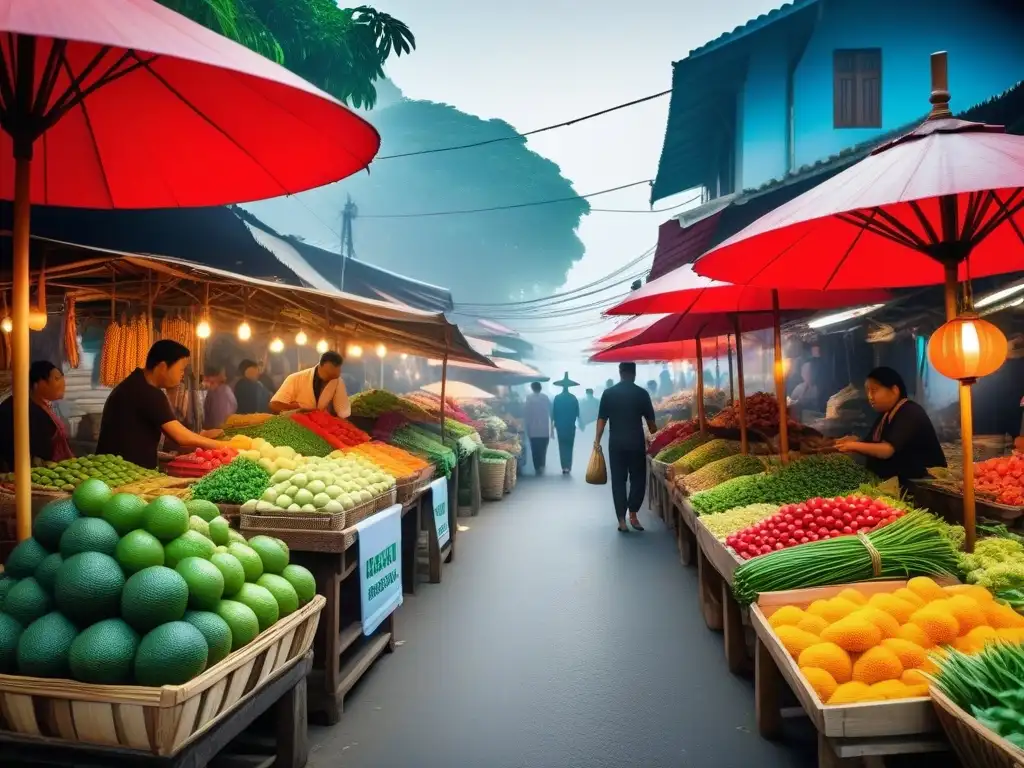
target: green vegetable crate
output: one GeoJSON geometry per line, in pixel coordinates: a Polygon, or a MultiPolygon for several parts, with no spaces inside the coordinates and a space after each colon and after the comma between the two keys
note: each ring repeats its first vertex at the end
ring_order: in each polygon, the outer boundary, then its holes
{"type": "Polygon", "coordinates": [[[271,626],[252,641],[184,685],[157,687],[88,684],[69,680],[0,675],[0,709],[3,713],[0,735],[5,731],[42,744],[69,742],[108,746],[138,751],[140,755],[172,756],[223,719],[285,669],[298,662],[310,651],[325,599],[318,594],[309,604],[271,626]]]}
{"type": "Polygon", "coordinates": [[[246,509],[242,512],[240,525],[243,530],[254,531],[286,530],[327,531],[342,531],[369,517],[391,505],[379,506],[380,499],[390,498],[394,504],[395,488],[389,493],[340,512],[308,514],[304,513],[293,513],[278,509],[267,510],[253,509],[246,509]]]}
{"type": "Polygon", "coordinates": [[[954,750],[962,763],[973,768],[1018,768],[1024,764],[1024,752],[994,732],[981,724],[933,686],[930,691],[936,714],[954,750]]]}

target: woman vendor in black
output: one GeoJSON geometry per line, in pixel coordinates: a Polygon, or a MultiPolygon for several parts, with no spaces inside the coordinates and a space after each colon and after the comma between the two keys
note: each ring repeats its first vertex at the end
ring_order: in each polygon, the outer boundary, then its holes
{"type": "MultiPolygon", "coordinates": [[[[33,460],[59,461],[73,457],[64,425],[52,408],[52,402],[62,399],[65,391],[65,381],[61,368],[46,360],[31,363],[29,373],[30,393],[29,416],[30,452],[33,460]]],[[[14,413],[12,396],[0,404],[0,465],[11,471],[14,467],[14,413]]]]}
{"type": "Polygon", "coordinates": [[[869,403],[880,415],[865,439],[843,438],[836,443],[841,452],[861,454],[866,457],[866,467],[882,479],[897,477],[902,487],[906,488],[908,481],[926,477],[928,468],[946,466],[946,460],[933,425],[923,407],[908,399],[905,383],[899,373],[889,367],[879,367],[871,371],[866,378],[865,390],[869,403]]]}

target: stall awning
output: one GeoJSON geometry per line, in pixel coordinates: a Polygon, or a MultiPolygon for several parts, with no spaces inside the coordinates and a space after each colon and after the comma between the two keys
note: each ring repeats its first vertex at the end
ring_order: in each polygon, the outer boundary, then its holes
{"type": "MultiPolygon", "coordinates": [[[[510,359],[498,357],[487,358],[490,365],[486,366],[477,363],[461,362],[450,362],[450,367],[483,372],[499,375],[503,374],[527,381],[537,381],[544,382],[549,381],[550,377],[546,376],[538,370],[522,362],[510,359]]],[[[429,364],[435,367],[442,365],[442,361],[438,359],[430,359],[429,364]]]]}
{"type": "MultiPolygon", "coordinates": [[[[426,312],[348,294],[272,282],[182,260],[91,248],[44,238],[33,238],[34,247],[46,242],[46,280],[82,305],[97,301],[107,303],[113,293],[119,299],[143,306],[155,292],[154,305],[172,311],[189,309],[206,301],[205,291],[209,289],[209,311],[214,322],[238,322],[245,318],[250,324],[337,335],[358,343],[383,343],[393,350],[430,358],[448,355],[449,359],[493,369],[491,361],[474,350],[458,328],[441,313],[426,312]]],[[[12,278],[8,264],[0,268],[0,290],[10,286],[12,278]]],[[[33,267],[41,263],[37,253],[33,255],[33,267]]]]}

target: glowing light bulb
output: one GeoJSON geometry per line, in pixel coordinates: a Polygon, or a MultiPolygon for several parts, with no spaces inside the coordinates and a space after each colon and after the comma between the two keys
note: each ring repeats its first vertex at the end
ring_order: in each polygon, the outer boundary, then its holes
{"type": "Polygon", "coordinates": [[[406,360],[408,357],[409,356],[405,353],[403,353],[399,356],[402,360],[406,360]]]}
{"type": "Polygon", "coordinates": [[[977,328],[973,321],[966,321],[960,325],[961,337],[961,344],[963,364],[966,371],[971,372],[976,371],[981,353],[981,345],[977,328]]]}
{"type": "Polygon", "coordinates": [[[295,337],[295,343],[299,346],[304,346],[308,343],[308,338],[305,332],[300,330],[295,337]]]}
{"type": "Polygon", "coordinates": [[[196,336],[201,339],[206,339],[210,337],[212,330],[209,322],[204,319],[199,322],[196,329],[196,336]]]}
{"type": "Polygon", "coordinates": [[[355,358],[360,358],[363,353],[361,346],[357,345],[350,345],[348,349],[348,356],[355,358]]]}
{"type": "Polygon", "coordinates": [[[12,318],[8,316],[3,318],[0,322],[0,330],[6,333],[11,333],[13,329],[13,322],[12,318]]]}
{"type": "Polygon", "coordinates": [[[238,327],[237,332],[238,339],[242,341],[246,341],[250,339],[252,334],[251,328],[248,323],[243,321],[238,327]]]}
{"type": "Polygon", "coordinates": [[[386,356],[387,352],[385,345],[379,344],[376,348],[376,353],[378,357],[383,358],[386,356]]]}
{"type": "Polygon", "coordinates": [[[281,353],[284,349],[284,343],[282,339],[276,336],[271,342],[269,346],[270,351],[274,353],[281,353]]]}
{"type": "Polygon", "coordinates": [[[328,342],[324,339],[322,339],[317,342],[316,346],[316,350],[320,355],[328,351],[329,347],[328,342]]]}

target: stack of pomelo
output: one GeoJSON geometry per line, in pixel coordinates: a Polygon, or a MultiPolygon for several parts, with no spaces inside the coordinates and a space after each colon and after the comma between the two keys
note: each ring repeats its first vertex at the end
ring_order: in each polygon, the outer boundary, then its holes
{"type": "Polygon", "coordinates": [[[135,684],[153,686],[184,683],[254,639],[261,632],[314,598],[315,582],[309,570],[290,564],[288,547],[279,540],[261,535],[248,540],[230,528],[213,503],[161,496],[148,503],[131,494],[116,494],[100,479],[88,479],[76,488],[72,497],[51,502],[35,518],[32,538],[20,543],[8,557],[0,584],[0,673],[72,679],[96,684],[135,684]]]}

